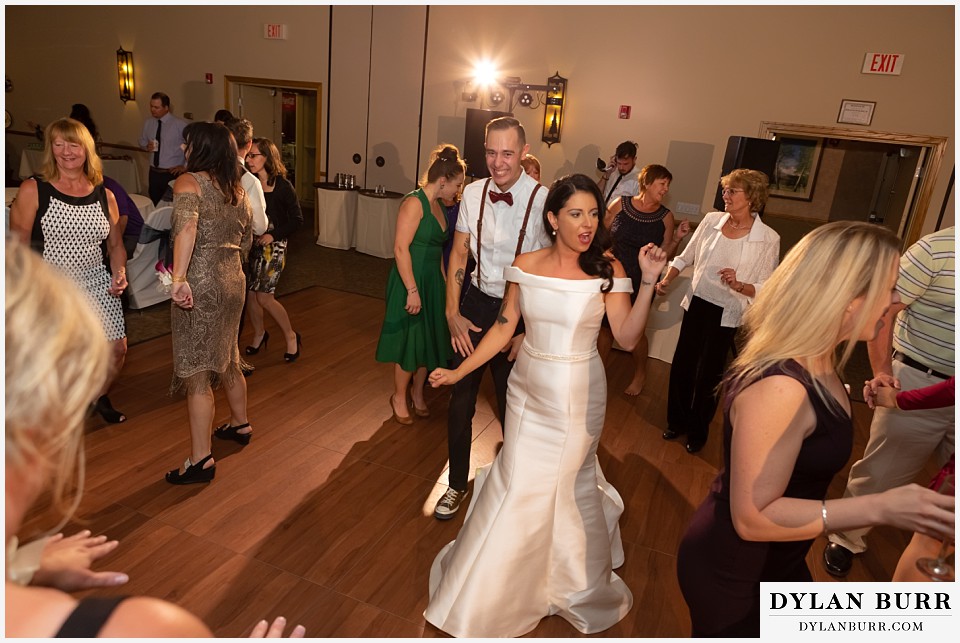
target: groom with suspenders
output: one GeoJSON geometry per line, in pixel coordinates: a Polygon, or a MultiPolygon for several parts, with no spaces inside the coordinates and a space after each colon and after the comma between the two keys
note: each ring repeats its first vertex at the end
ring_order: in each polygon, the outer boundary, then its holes
{"type": "MultiPolygon", "coordinates": [[[[519,254],[543,248],[552,244],[543,226],[543,210],[548,190],[524,172],[520,162],[529,150],[522,125],[513,117],[501,117],[488,122],[485,133],[485,156],[490,178],[472,183],[464,189],[447,272],[446,313],[453,347],[455,368],[471,353],[494,322],[501,307],[505,288],[503,272],[519,254]],[[471,252],[478,262],[461,304],[461,290],[464,281],[467,258],[471,252]]],[[[496,391],[498,417],[502,428],[505,414],[507,380],[523,336],[522,319],[517,334],[502,352],[455,384],[452,391],[448,413],[449,489],[436,505],[434,516],[440,520],[451,519],[467,496],[473,419],[479,389],[484,370],[490,368],[496,391]]]]}

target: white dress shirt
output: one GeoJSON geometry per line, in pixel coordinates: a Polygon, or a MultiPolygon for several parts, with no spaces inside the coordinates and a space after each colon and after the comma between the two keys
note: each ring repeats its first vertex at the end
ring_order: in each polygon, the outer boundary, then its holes
{"type": "Polygon", "coordinates": [[[639,191],[638,170],[635,168],[625,175],[620,175],[615,170],[611,175],[604,186],[605,200],[608,208],[613,200],[618,199],[624,195],[632,197],[639,195],[639,191]],[[615,188],[613,186],[619,176],[621,177],[615,188]]]}
{"type": "Polygon", "coordinates": [[[248,196],[251,205],[252,213],[252,231],[254,235],[262,235],[267,231],[268,225],[265,196],[259,179],[247,169],[244,164],[244,159],[238,157],[243,171],[241,179],[241,183],[248,196]]]}
{"type": "MultiPolygon", "coordinates": [[[[693,277],[680,307],[687,311],[693,295],[700,296],[705,289],[710,302],[723,306],[721,327],[738,328],[751,298],[728,287],[721,288],[717,285],[716,264],[712,257],[717,254],[723,227],[731,215],[725,212],[709,212],[698,225],[682,253],[674,258],[669,266],[681,272],[689,265],[694,265],[693,277]],[[708,287],[707,280],[712,280],[708,287]]],[[[738,282],[753,285],[756,293],[760,291],[764,283],[779,263],[780,236],[771,228],[764,224],[757,213],[752,213],[754,222],[748,235],[738,243],[726,244],[719,251],[721,255],[729,255],[732,251],[738,255],[736,264],[723,267],[735,268],[738,282]]]]}
{"type": "MultiPolygon", "coordinates": [[[[539,183],[522,171],[520,177],[508,191],[513,196],[513,205],[509,206],[503,201],[492,203],[488,194],[483,217],[480,262],[472,274],[471,286],[479,285],[481,291],[491,297],[502,298],[505,290],[503,271],[513,263],[520,232],[531,193],[539,183]]],[[[470,234],[470,250],[477,257],[477,231],[481,197],[486,179],[480,179],[465,187],[461,201],[456,231],[470,234]]],[[[543,211],[548,189],[542,186],[535,197],[527,225],[521,253],[535,250],[552,245],[543,225],[543,211]]],[[[489,192],[501,192],[492,179],[489,184],[489,192]]]]}

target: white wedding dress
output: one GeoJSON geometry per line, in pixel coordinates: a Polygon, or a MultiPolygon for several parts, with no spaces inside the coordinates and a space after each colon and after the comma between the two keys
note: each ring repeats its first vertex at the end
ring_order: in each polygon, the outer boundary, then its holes
{"type": "MultiPolygon", "coordinates": [[[[569,280],[527,274],[515,266],[505,269],[505,280],[519,283],[521,308],[527,334],[509,379],[503,448],[492,463],[478,472],[466,519],[458,537],[437,555],[430,573],[430,600],[424,615],[428,622],[456,637],[516,637],[533,630],[544,616],[559,614],[582,633],[599,633],[625,617],[632,605],[632,593],[612,570],[622,565],[624,558],[618,523],[623,507],[622,498],[603,476],[596,455],[605,415],[607,390],[604,368],[595,347],[604,311],[601,279],[569,280]]],[[[631,292],[631,279],[615,279],[614,292],[631,292]]]]}

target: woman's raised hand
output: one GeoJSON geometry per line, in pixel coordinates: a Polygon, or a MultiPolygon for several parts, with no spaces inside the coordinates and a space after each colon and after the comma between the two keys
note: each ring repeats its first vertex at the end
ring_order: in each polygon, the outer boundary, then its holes
{"type": "Polygon", "coordinates": [[[639,263],[643,277],[645,281],[657,281],[666,264],[667,256],[666,252],[661,248],[652,243],[649,243],[640,249],[638,256],[639,263]]]}
{"type": "Polygon", "coordinates": [[[429,374],[429,380],[430,384],[433,388],[437,388],[442,385],[452,385],[459,381],[461,378],[457,371],[440,368],[438,368],[429,374]]]}

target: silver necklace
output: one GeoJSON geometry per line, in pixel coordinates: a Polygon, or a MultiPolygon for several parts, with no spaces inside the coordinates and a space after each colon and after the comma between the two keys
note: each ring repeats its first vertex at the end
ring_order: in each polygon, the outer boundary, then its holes
{"type": "Polygon", "coordinates": [[[733,217],[729,217],[727,222],[733,229],[738,230],[742,229],[746,227],[746,225],[737,225],[737,224],[733,222],[733,217]]]}

